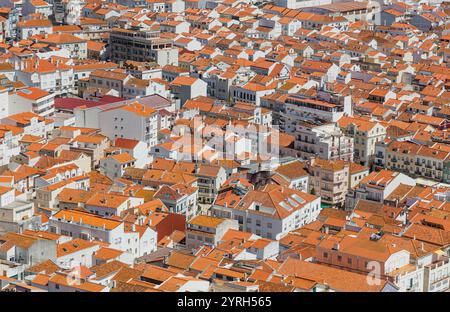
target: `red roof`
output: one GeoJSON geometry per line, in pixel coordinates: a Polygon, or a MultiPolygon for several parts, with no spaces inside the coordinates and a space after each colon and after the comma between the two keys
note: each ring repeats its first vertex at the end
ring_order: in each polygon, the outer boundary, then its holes
{"type": "Polygon", "coordinates": [[[132,149],[140,142],[137,140],[122,138],[117,138],[115,141],[115,146],[118,147],[126,149],[132,149]]]}

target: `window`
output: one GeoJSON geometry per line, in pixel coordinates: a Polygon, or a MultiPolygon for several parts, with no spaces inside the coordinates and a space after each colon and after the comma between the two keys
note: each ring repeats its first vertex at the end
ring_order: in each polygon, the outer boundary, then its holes
{"type": "Polygon", "coordinates": [[[342,260],[342,256],[338,255],[340,256],[337,256],[337,259],[340,263],[342,260]]]}
{"type": "Polygon", "coordinates": [[[323,255],[324,258],[328,258],[328,253],[326,252],[324,252],[323,255]]]}

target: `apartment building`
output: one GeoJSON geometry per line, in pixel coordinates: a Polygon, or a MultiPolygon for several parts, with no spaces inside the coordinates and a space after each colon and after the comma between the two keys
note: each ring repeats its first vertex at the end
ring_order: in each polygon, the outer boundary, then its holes
{"type": "Polygon", "coordinates": [[[149,227],[139,228],[139,226],[129,226],[123,221],[101,217],[97,215],[89,213],[71,210],[66,210],[58,212],[50,217],[49,222],[49,232],[69,236],[73,238],[81,238],[85,240],[94,240],[109,243],[109,247],[130,253],[136,258],[150,253],[156,250],[156,232],[149,227]]]}
{"type": "Polygon", "coordinates": [[[55,261],[56,257],[56,241],[44,238],[40,238],[25,234],[12,233],[8,233],[0,237],[0,246],[3,247],[2,251],[0,255],[3,260],[24,264],[28,267],[48,260],[55,261]]]}
{"type": "Polygon", "coordinates": [[[10,115],[2,119],[1,123],[5,125],[14,126],[22,129],[23,134],[29,134],[41,137],[46,137],[53,130],[54,126],[53,120],[42,117],[32,112],[23,112],[18,114],[10,115]]]}
{"type": "Polygon", "coordinates": [[[316,248],[316,256],[315,261],[347,269],[355,272],[366,273],[377,271],[379,278],[383,278],[387,274],[404,267],[410,264],[410,252],[400,246],[385,244],[382,240],[378,240],[375,235],[361,234],[357,237],[347,236],[339,241],[334,241],[327,239],[322,240],[316,248]]]}
{"type": "Polygon", "coordinates": [[[87,58],[87,40],[70,34],[62,33],[60,34],[52,34],[46,35],[38,39],[38,42],[47,44],[53,47],[61,48],[62,49],[66,49],[69,53],[70,58],[83,59],[87,58]]]}
{"type": "Polygon", "coordinates": [[[307,168],[310,175],[310,187],[309,191],[313,194],[321,197],[321,202],[326,205],[339,208],[343,208],[344,207],[346,195],[349,188],[350,163],[342,160],[323,160],[319,158],[310,160],[307,168]]]}
{"type": "Polygon", "coordinates": [[[337,121],[338,126],[342,129],[346,136],[353,138],[354,148],[354,153],[353,160],[365,166],[370,166],[373,160],[373,156],[375,155],[375,151],[376,143],[381,142],[386,138],[386,127],[382,125],[378,122],[358,117],[354,117],[344,116],[337,121]]]}
{"type": "Polygon", "coordinates": [[[248,82],[242,85],[231,85],[229,91],[230,95],[235,102],[238,101],[248,103],[252,103],[258,106],[260,105],[262,97],[269,95],[275,92],[276,86],[274,83],[266,85],[253,82],[248,82]]]}
{"type": "Polygon", "coordinates": [[[119,138],[126,138],[145,142],[150,148],[157,144],[157,138],[158,114],[156,110],[137,102],[133,102],[119,106],[118,106],[103,110],[99,114],[99,124],[103,134],[110,138],[112,140],[119,138]]]}
{"type": "Polygon", "coordinates": [[[282,164],[274,170],[276,174],[278,174],[289,183],[288,186],[293,189],[299,190],[304,192],[308,192],[309,188],[310,181],[308,172],[305,169],[305,164],[297,160],[291,162],[282,164]]]}
{"type": "Polygon", "coordinates": [[[237,230],[239,226],[237,220],[228,219],[209,216],[203,215],[199,215],[194,217],[186,223],[186,245],[188,249],[194,249],[200,246],[205,244],[213,246],[217,245],[225,234],[230,230],[237,230]]]}
{"type": "Polygon", "coordinates": [[[43,117],[48,117],[53,115],[55,111],[54,102],[55,94],[49,92],[35,87],[30,87],[21,89],[16,92],[11,94],[9,98],[9,114],[14,114],[31,111],[36,114],[43,117]]]}
{"type": "Polygon", "coordinates": [[[220,166],[214,166],[203,164],[199,164],[195,172],[195,176],[197,177],[198,195],[198,202],[206,204],[212,204],[216,198],[219,190],[221,186],[225,181],[227,177],[226,172],[224,168],[220,166]]]}
{"type": "Polygon", "coordinates": [[[83,96],[85,91],[89,92],[88,88],[89,89],[98,89],[109,90],[113,89],[117,92],[117,96],[121,97],[124,92],[124,87],[127,82],[132,79],[131,75],[130,75],[123,71],[119,70],[113,70],[111,71],[107,70],[99,69],[90,73],[89,78],[87,85],[83,88],[81,84],[78,91],[79,95],[83,96]]]}
{"type": "Polygon", "coordinates": [[[74,87],[73,71],[72,67],[60,62],[53,63],[48,60],[32,58],[24,61],[22,67],[16,73],[18,81],[19,80],[31,87],[36,87],[48,92],[53,93],[56,95],[66,95],[72,91],[74,87]]]}
{"type": "Polygon", "coordinates": [[[153,196],[153,198],[161,200],[164,204],[169,210],[171,212],[185,215],[187,220],[188,220],[195,216],[198,212],[198,187],[181,184],[167,185],[163,185],[159,187],[159,188],[153,196]]]}
{"type": "Polygon", "coordinates": [[[112,28],[110,35],[110,41],[111,59],[116,62],[119,62],[123,60],[129,60],[143,62],[153,61],[162,67],[166,65],[178,65],[178,49],[173,46],[173,42],[167,39],[161,38],[159,31],[137,31],[119,28],[112,28]]]}
{"type": "Polygon", "coordinates": [[[46,34],[52,34],[52,22],[47,19],[37,19],[39,20],[32,19],[28,19],[30,20],[25,20],[17,22],[17,30],[18,34],[21,39],[25,40],[32,36],[46,34]]]}
{"type": "Polygon", "coordinates": [[[228,218],[238,220],[239,226],[239,230],[250,232],[265,238],[277,240],[289,232],[312,222],[315,221],[321,210],[321,198],[313,195],[273,184],[269,184],[259,190],[252,190],[247,193],[240,199],[231,199],[229,204],[222,205],[214,204],[212,208],[213,215],[217,217],[228,218]]]}
{"type": "Polygon", "coordinates": [[[385,165],[388,170],[399,171],[414,176],[420,176],[429,179],[446,182],[447,181],[444,174],[445,168],[449,158],[449,152],[445,150],[440,150],[439,146],[431,147],[423,145],[420,145],[410,142],[395,141],[386,146],[385,153],[385,165]]]}
{"type": "Polygon", "coordinates": [[[128,153],[124,152],[125,153],[115,154],[111,155],[100,160],[100,172],[106,176],[111,179],[116,179],[121,177],[124,173],[126,168],[130,167],[134,167],[136,159],[128,153]]]}
{"type": "MultiPolygon", "coordinates": [[[[16,197],[16,190],[12,187],[0,186],[1,193],[0,194],[0,228],[6,231],[10,231],[16,233],[21,233],[28,229],[39,229],[41,225],[41,218],[34,215],[33,203],[30,201],[26,201],[20,197],[16,197]]],[[[11,176],[11,183],[13,179],[11,176]]]]}
{"type": "Polygon", "coordinates": [[[50,3],[45,2],[47,1],[31,0],[25,0],[27,1],[23,1],[22,7],[22,11],[21,11],[24,17],[25,16],[31,14],[42,14],[43,17],[48,18],[53,14],[53,5],[50,3]]]}
{"type": "Polygon", "coordinates": [[[71,142],[70,150],[84,153],[89,156],[90,155],[92,168],[96,168],[99,166],[100,160],[104,158],[105,154],[105,150],[110,146],[111,142],[106,136],[102,135],[88,135],[80,134],[75,137],[71,142]]]}
{"type": "Polygon", "coordinates": [[[306,159],[313,157],[318,157],[329,160],[338,160],[353,161],[353,147],[354,149],[353,139],[345,135],[337,125],[333,123],[319,124],[304,122],[298,122],[296,125],[296,130],[293,134],[295,135],[294,148],[297,152],[297,156],[306,159]]]}
{"type": "Polygon", "coordinates": [[[295,123],[299,120],[308,121],[319,120],[331,122],[336,122],[345,115],[350,116],[352,115],[351,106],[351,101],[346,98],[344,100],[340,101],[327,102],[319,99],[311,99],[303,96],[289,95],[285,100],[285,108],[281,115],[281,122],[284,126],[284,131],[294,130],[295,123]]]}
{"type": "Polygon", "coordinates": [[[402,173],[388,170],[379,170],[371,173],[362,179],[359,185],[356,189],[349,192],[346,199],[346,207],[354,207],[360,199],[365,199],[371,201],[382,203],[400,184],[412,186],[416,185],[415,180],[408,176],[402,173]]]}
{"type": "Polygon", "coordinates": [[[207,83],[200,79],[194,77],[182,76],[177,76],[170,84],[171,91],[175,99],[179,99],[181,106],[188,100],[198,97],[207,95],[207,83]]]}

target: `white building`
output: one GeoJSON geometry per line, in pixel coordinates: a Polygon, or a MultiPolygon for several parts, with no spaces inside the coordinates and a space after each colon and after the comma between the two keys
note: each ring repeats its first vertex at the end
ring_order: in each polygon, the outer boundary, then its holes
{"type": "Polygon", "coordinates": [[[17,72],[17,80],[21,81],[31,87],[36,87],[48,92],[58,95],[64,95],[72,91],[74,86],[73,71],[72,67],[61,63],[54,64],[47,60],[39,59],[30,59],[25,61],[24,61],[21,67],[17,72]]]}
{"type": "Polygon", "coordinates": [[[354,207],[360,199],[363,199],[378,202],[383,202],[400,184],[412,186],[416,185],[415,180],[408,176],[402,173],[386,170],[379,171],[374,171],[364,178],[361,181],[357,189],[348,193],[346,200],[346,207],[354,207]]]}
{"type": "Polygon", "coordinates": [[[135,159],[134,163],[134,167],[138,168],[142,168],[151,161],[151,157],[149,155],[149,149],[148,144],[142,141],[124,138],[117,138],[114,142],[114,146],[120,149],[121,151],[130,155],[135,159]]]}
{"type": "Polygon", "coordinates": [[[182,106],[187,100],[195,98],[199,96],[207,96],[207,83],[200,79],[194,77],[186,76],[180,76],[176,78],[171,82],[171,91],[175,99],[179,99],[182,106]]]}
{"type": "Polygon", "coordinates": [[[98,216],[93,214],[72,210],[60,211],[50,217],[49,224],[49,228],[50,232],[87,240],[97,240],[103,242],[110,243],[109,247],[130,253],[135,257],[139,257],[150,253],[156,250],[157,233],[149,227],[146,226],[141,233],[135,229],[139,226],[131,225],[130,227],[126,226],[125,222],[98,216]]]}
{"type": "Polygon", "coordinates": [[[126,168],[130,167],[134,167],[136,159],[128,153],[126,152],[123,153],[111,155],[100,160],[100,173],[105,175],[109,178],[112,179],[121,178],[124,173],[126,168]]]}
{"type": "Polygon", "coordinates": [[[103,134],[113,140],[120,138],[125,138],[137,140],[147,143],[149,147],[155,146],[157,143],[157,132],[158,120],[157,111],[144,105],[135,102],[133,103],[101,111],[98,116],[100,128],[103,134]]]}
{"type": "Polygon", "coordinates": [[[21,89],[14,93],[10,94],[8,108],[9,114],[16,114],[31,111],[36,114],[43,117],[47,117],[53,115],[55,110],[54,107],[54,100],[55,94],[49,92],[35,87],[21,89]]]}
{"type": "Polygon", "coordinates": [[[52,32],[52,23],[50,20],[46,19],[44,20],[26,20],[18,22],[17,25],[18,34],[21,39],[26,39],[29,37],[37,35],[47,34],[51,34],[52,32]]]}
{"type": "Polygon", "coordinates": [[[267,184],[263,190],[251,190],[242,198],[238,204],[232,203],[232,206],[227,204],[224,206],[213,205],[212,209],[213,215],[238,220],[240,230],[253,233],[262,237],[278,240],[284,235],[293,230],[315,221],[321,210],[320,203],[320,198],[300,191],[272,184],[267,184]]]}

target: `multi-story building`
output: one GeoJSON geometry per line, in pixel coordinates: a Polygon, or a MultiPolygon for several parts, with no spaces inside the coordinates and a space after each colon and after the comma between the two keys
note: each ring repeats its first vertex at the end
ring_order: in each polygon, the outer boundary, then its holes
{"type": "Polygon", "coordinates": [[[160,31],[139,31],[117,28],[113,28],[110,33],[111,59],[114,61],[119,62],[125,60],[129,60],[143,62],[153,61],[162,66],[169,65],[178,65],[178,49],[173,46],[173,41],[166,39],[160,37],[160,31]]]}
{"type": "Polygon", "coordinates": [[[449,151],[439,149],[439,142],[431,147],[423,145],[419,145],[411,142],[394,141],[387,145],[385,149],[385,167],[390,170],[397,171],[414,176],[420,176],[429,179],[446,182],[450,180],[444,174],[449,158],[449,151]]]}
{"type": "Polygon", "coordinates": [[[245,231],[253,233],[262,237],[277,240],[289,232],[311,222],[315,221],[321,210],[321,198],[310,194],[273,184],[268,184],[263,189],[250,191],[240,199],[235,199],[230,201],[230,205],[226,204],[224,206],[215,204],[213,205],[212,210],[213,215],[219,217],[231,218],[237,220],[239,224],[239,229],[245,231]]]}
{"type": "Polygon", "coordinates": [[[156,250],[156,232],[149,227],[145,226],[141,233],[137,230],[136,226],[126,226],[124,221],[103,217],[93,214],[72,210],[66,210],[58,212],[49,218],[49,232],[69,236],[73,238],[81,238],[87,240],[95,240],[109,243],[110,248],[126,251],[135,257],[139,257],[150,253],[156,250]]]}
{"type": "Polygon", "coordinates": [[[185,215],[187,220],[191,219],[191,218],[197,214],[197,209],[198,187],[186,185],[179,183],[181,184],[170,185],[162,185],[157,191],[154,195],[153,198],[161,200],[168,209],[172,212],[185,215]]]}
{"type": "Polygon", "coordinates": [[[382,240],[377,240],[368,235],[361,235],[357,237],[346,236],[340,241],[334,241],[329,239],[325,239],[320,242],[316,249],[316,254],[315,261],[346,269],[354,272],[365,273],[373,272],[377,269],[378,278],[385,278],[387,274],[404,267],[410,263],[410,252],[399,246],[385,244],[382,240]]]}
{"type": "Polygon", "coordinates": [[[308,172],[305,169],[305,164],[297,160],[281,164],[277,169],[276,167],[275,173],[278,174],[289,183],[289,187],[295,189],[300,190],[304,192],[308,192],[309,188],[310,181],[308,172]]]}
{"type": "Polygon", "coordinates": [[[198,202],[206,204],[212,204],[217,196],[221,185],[225,182],[226,178],[226,172],[224,168],[219,166],[213,166],[204,164],[200,164],[195,173],[196,178],[197,176],[198,196],[198,202]]]}
{"type": "Polygon", "coordinates": [[[8,233],[0,237],[0,244],[3,248],[0,254],[3,260],[24,264],[28,267],[41,263],[48,260],[55,261],[56,259],[56,241],[44,238],[36,237],[26,234],[8,233]]]}
{"type": "Polygon", "coordinates": [[[47,19],[37,20],[29,19],[31,20],[26,20],[18,22],[17,23],[17,30],[18,34],[21,39],[26,39],[29,37],[37,35],[47,34],[51,34],[52,32],[52,25],[51,21],[47,19]]]}
{"type": "Polygon", "coordinates": [[[281,123],[285,126],[283,127],[286,132],[294,130],[297,121],[311,121],[318,120],[332,122],[336,122],[345,115],[350,116],[352,115],[351,106],[351,101],[345,97],[343,100],[336,100],[332,102],[328,102],[318,99],[311,99],[303,96],[289,95],[285,100],[285,105],[283,113],[281,115],[281,123]]]}
{"type": "Polygon", "coordinates": [[[125,152],[123,153],[111,155],[100,160],[100,172],[109,178],[114,179],[122,177],[123,173],[124,173],[126,168],[134,166],[136,159],[128,153],[125,152]]]}
{"type": "Polygon", "coordinates": [[[142,141],[148,144],[149,147],[154,147],[157,143],[157,133],[158,117],[157,111],[149,107],[136,102],[127,104],[101,111],[99,115],[99,123],[103,134],[113,140],[117,138],[127,138],[142,141]]]}
{"type": "Polygon", "coordinates": [[[195,98],[201,96],[207,96],[207,83],[200,79],[193,77],[182,76],[178,76],[170,83],[172,95],[173,94],[175,99],[179,99],[182,106],[187,100],[195,98]]]}
{"type": "Polygon", "coordinates": [[[45,117],[52,116],[55,110],[54,106],[54,102],[55,94],[43,90],[35,87],[30,87],[19,90],[9,96],[9,114],[14,114],[31,111],[40,116],[45,117]]]}
{"type": "Polygon", "coordinates": [[[41,59],[30,59],[25,61],[24,60],[22,67],[16,72],[17,79],[31,87],[36,87],[48,92],[54,93],[56,95],[66,95],[72,91],[74,86],[73,71],[72,67],[60,62],[53,63],[47,60],[41,59]]]}
{"type": "Polygon", "coordinates": [[[222,238],[230,229],[237,230],[239,226],[236,220],[215,217],[203,215],[194,216],[190,221],[186,223],[186,245],[188,249],[194,249],[204,244],[215,246],[219,243],[222,238]]]}
{"type": "Polygon", "coordinates": [[[352,190],[347,194],[345,207],[349,208],[354,207],[360,199],[363,199],[382,203],[400,184],[412,186],[416,185],[415,180],[408,176],[402,173],[388,170],[383,170],[379,171],[374,171],[362,179],[359,185],[355,190],[352,190]]]}
{"type": "MultiPolygon", "coordinates": [[[[0,194],[0,229],[17,233],[21,233],[28,229],[32,229],[39,230],[41,225],[41,220],[40,216],[35,216],[34,213],[33,203],[16,197],[15,194],[16,190],[11,187],[0,186],[1,193],[0,194]]],[[[11,177],[11,183],[13,178],[11,177]]]]}
{"type": "Polygon", "coordinates": [[[386,128],[378,122],[365,119],[365,118],[344,116],[337,121],[339,126],[347,136],[353,138],[354,150],[354,161],[359,163],[365,166],[369,166],[372,161],[375,154],[375,149],[376,143],[381,142],[386,138],[386,128]]]}
{"type": "Polygon", "coordinates": [[[116,91],[118,96],[121,97],[124,91],[124,85],[133,77],[123,71],[117,70],[110,71],[108,70],[99,69],[92,72],[89,76],[89,80],[85,88],[80,84],[78,92],[80,96],[84,96],[83,94],[86,89],[101,89],[108,90],[112,89],[116,91]]]}
{"type": "Polygon", "coordinates": [[[310,191],[311,193],[321,197],[321,202],[327,205],[340,208],[344,206],[346,195],[349,187],[350,163],[340,160],[333,161],[317,158],[311,160],[308,167],[311,181],[310,186],[310,191]]]}
{"type": "Polygon", "coordinates": [[[295,136],[294,147],[297,152],[297,156],[306,159],[313,157],[319,157],[323,159],[353,161],[353,139],[345,135],[339,127],[335,123],[319,124],[303,122],[298,122],[296,126],[295,136]]]}
{"type": "Polygon", "coordinates": [[[55,47],[68,50],[70,58],[83,59],[87,58],[87,40],[78,37],[70,34],[51,34],[43,36],[43,38],[39,38],[37,41],[55,47]]]}

